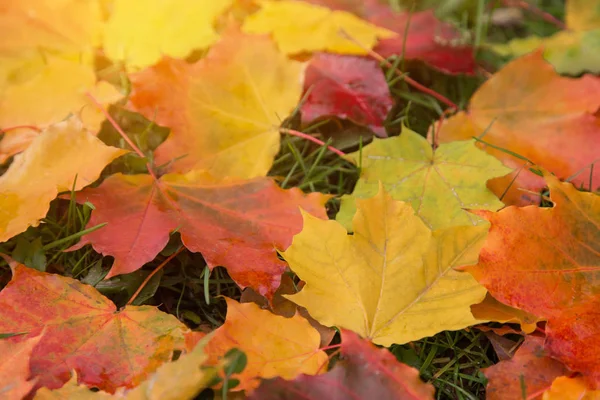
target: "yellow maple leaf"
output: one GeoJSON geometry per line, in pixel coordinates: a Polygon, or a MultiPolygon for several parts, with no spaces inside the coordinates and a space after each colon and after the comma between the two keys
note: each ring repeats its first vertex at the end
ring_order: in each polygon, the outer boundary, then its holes
{"type": "Polygon", "coordinates": [[[262,36],[244,35],[238,32],[230,31],[212,48],[206,57],[194,64],[172,59],[166,59],[152,67],[131,76],[133,89],[130,101],[131,108],[159,124],[171,128],[171,133],[167,139],[155,152],[156,164],[168,164],[171,172],[187,172],[192,169],[207,169],[214,177],[226,177],[249,178],[266,175],[279,148],[280,135],[278,129],[282,122],[296,106],[301,96],[304,64],[287,58],[277,50],[274,44],[269,38],[262,36]]]}
{"type": "Polygon", "coordinates": [[[480,218],[468,212],[467,209],[482,209],[496,211],[505,205],[486,187],[486,180],[508,174],[512,171],[495,158],[478,149],[473,140],[458,141],[440,145],[435,151],[422,136],[403,126],[401,136],[384,139],[375,138],[373,142],[360,151],[349,155],[350,159],[361,165],[361,175],[352,195],[343,197],[340,211],[336,218],[349,230],[351,219],[356,210],[355,199],[371,197],[376,194],[381,182],[394,199],[409,202],[428,227],[434,229],[462,225],[475,225],[485,222],[480,218]]]}
{"type": "Polygon", "coordinates": [[[337,221],[322,221],[304,213],[304,229],[294,237],[291,247],[282,253],[292,269],[306,284],[298,294],[285,297],[306,308],[312,317],[328,327],[333,325],[351,330],[381,345],[388,346],[394,343],[403,343],[448,330],[462,329],[478,322],[470,313],[470,306],[481,301],[487,291],[469,275],[456,271],[454,267],[465,265],[476,260],[487,233],[486,226],[462,226],[430,231],[417,215],[409,204],[394,200],[380,187],[379,193],[373,198],[357,201],[357,211],[353,221],[354,235],[349,235],[337,221]]]}
{"type": "Polygon", "coordinates": [[[242,28],[244,32],[261,34],[272,33],[275,40],[282,51],[288,54],[305,52],[324,51],[345,54],[364,54],[376,44],[378,38],[388,38],[396,36],[396,33],[369,23],[345,11],[333,11],[327,8],[299,1],[283,0],[281,1],[260,1],[261,9],[246,19],[242,28]],[[345,35],[351,35],[352,41],[345,35]]]}
{"type": "Polygon", "coordinates": [[[233,0],[155,0],[145,1],[115,0],[112,6],[112,13],[106,24],[104,34],[104,49],[108,57],[114,60],[123,61],[128,67],[141,68],[155,64],[161,57],[166,56],[177,58],[183,58],[189,55],[192,50],[204,48],[213,44],[219,38],[213,26],[216,18],[231,4],[233,0]]]}
{"type": "Polygon", "coordinates": [[[6,173],[0,177],[0,242],[6,241],[15,235],[24,231],[30,226],[36,226],[47,213],[50,203],[60,191],[79,190],[96,180],[103,168],[114,159],[128,151],[104,145],[99,139],[85,130],[79,120],[72,118],[48,128],[35,139],[26,151],[16,156],[6,173]],[[58,153],[62,157],[55,157],[58,153]]]}
{"type": "Polygon", "coordinates": [[[301,374],[313,375],[326,371],[325,365],[328,361],[327,354],[319,349],[320,341],[320,336],[317,330],[305,319],[298,314],[290,318],[276,315],[267,310],[263,310],[257,305],[253,303],[240,303],[226,297],[227,307],[227,315],[225,323],[214,332],[214,336],[206,347],[206,352],[210,357],[213,364],[228,351],[233,348],[237,348],[247,355],[248,362],[246,367],[241,373],[233,376],[241,381],[234,391],[255,389],[259,383],[258,378],[266,379],[280,377],[290,380],[301,374]]]}

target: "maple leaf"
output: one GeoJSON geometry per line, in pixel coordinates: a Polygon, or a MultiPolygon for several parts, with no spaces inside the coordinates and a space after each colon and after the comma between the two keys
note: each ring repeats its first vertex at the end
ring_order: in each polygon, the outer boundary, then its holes
{"type": "Polygon", "coordinates": [[[434,151],[425,139],[404,126],[400,137],[377,139],[359,151],[349,155],[350,159],[361,166],[361,175],[351,196],[346,195],[342,197],[341,209],[336,218],[348,229],[356,208],[355,203],[356,199],[370,197],[377,193],[380,181],[395,200],[408,201],[429,228],[434,229],[462,225],[476,225],[482,223],[481,219],[470,213],[465,209],[478,209],[497,210],[504,205],[485,186],[486,181],[491,178],[505,175],[511,171],[502,165],[499,161],[476,148],[474,141],[459,141],[441,145],[434,151]]]}
{"type": "MultiPolygon", "coordinates": [[[[56,5],[44,0],[24,0],[19,2],[5,1],[0,2],[0,29],[3,33],[0,43],[0,127],[33,126],[44,128],[61,121],[71,114],[79,114],[85,126],[92,131],[97,131],[104,117],[90,102],[84,93],[89,92],[101,103],[105,105],[119,100],[123,97],[115,88],[104,81],[98,81],[94,73],[93,50],[99,43],[101,24],[101,12],[98,0],[82,1],[65,0],[56,5]]],[[[7,158],[25,149],[35,135],[31,129],[11,130],[11,143],[0,142],[0,163],[4,162],[7,158]]]]}
{"type": "Polygon", "coordinates": [[[543,400],[600,400],[600,391],[594,390],[590,390],[583,379],[579,377],[571,378],[564,376],[556,378],[552,383],[552,387],[543,393],[543,400]]]}
{"type": "Polygon", "coordinates": [[[482,370],[488,379],[486,390],[487,400],[502,400],[507,399],[530,398],[534,394],[545,388],[549,387],[554,378],[561,376],[568,372],[567,368],[558,361],[551,358],[544,352],[543,339],[535,336],[526,336],[525,340],[510,360],[504,361],[482,370]]]}
{"type": "Polygon", "coordinates": [[[84,236],[73,249],[80,248],[89,243],[100,253],[115,257],[115,261],[107,277],[135,271],[155,258],[168,242],[170,233],[177,229],[185,246],[191,251],[201,252],[209,267],[226,266],[231,277],[242,287],[250,286],[263,295],[272,296],[287,265],[277,257],[276,248],[287,248],[291,242],[292,236],[301,230],[300,206],[320,218],[327,218],[323,204],[328,200],[328,196],[317,193],[305,195],[298,189],[284,190],[278,187],[271,178],[229,181],[215,180],[205,172],[193,171],[185,175],[168,174],[155,181],[150,175],[128,175],[116,174],[109,177],[97,188],[89,188],[77,194],[77,202],[91,201],[95,207],[88,225],[93,226],[108,221],[107,226],[84,236]]]}
{"type": "Polygon", "coordinates": [[[440,21],[435,15],[433,10],[428,10],[417,12],[397,12],[388,5],[377,0],[354,1],[340,0],[308,0],[309,3],[325,6],[334,10],[341,10],[353,13],[378,26],[384,27],[398,34],[391,38],[383,38],[375,47],[374,51],[385,57],[396,55],[401,55],[403,59],[418,59],[445,73],[452,74],[474,74],[476,65],[473,55],[473,48],[465,42],[462,33],[451,24],[440,21]]]}
{"type": "MultiPolygon", "coordinates": [[[[107,399],[142,400],[170,400],[193,399],[203,389],[208,387],[218,376],[218,368],[210,368],[204,365],[209,360],[204,351],[206,343],[213,335],[208,335],[202,340],[189,352],[180,356],[176,361],[163,364],[141,384],[130,390],[119,388],[114,395],[101,391],[92,392],[86,385],[77,385],[77,378],[76,374],[64,385],[58,389],[51,390],[47,388],[42,388],[36,392],[35,400],[84,399],[102,400],[107,399]]],[[[221,362],[219,367],[224,367],[227,362],[221,362]]]]}
{"type": "Polygon", "coordinates": [[[558,32],[551,36],[546,38],[536,36],[514,39],[505,44],[493,44],[489,46],[500,55],[505,56],[518,57],[540,48],[543,49],[544,58],[553,65],[558,73],[565,74],[578,75],[585,71],[590,71],[596,73],[600,72],[600,57],[596,51],[600,40],[600,0],[571,0],[566,2],[565,9],[566,29],[558,32]]]}
{"type": "Polygon", "coordinates": [[[249,397],[250,400],[335,399],[362,399],[371,398],[408,400],[433,399],[434,387],[421,381],[417,370],[399,362],[387,349],[379,349],[350,331],[341,330],[342,341],[341,350],[343,357],[332,370],[325,374],[314,376],[302,375],[291,381],[279,378],[262,382],[261,386],[249,397]]]}
{"type": "Polygon", "coordinates": [[[380,136],[387,136],[383,123],[392,107],[393,103],[384,74],[376,61],[360,57],[319,53],[313,57],[306,71],[305,86],[306,99],[301,108],[303,124],[309,123],[321,117],[332,116],[348,119],[358,124],[366,126],[380,136]]]}
{"type": "Polygon", "coordinates": [[[488,293],[485,298],[481,303],[471,306],[471,312],[476,319],[487,321],[492,321],[504,323],[519,323],[523,332],[527,334],[533,333],[536,330],[537,324],[541,319],[532,314],[526,312],[517,308],[511,307],[498,301],[488,293]]]}
{"type": "Polygon", "coordinates": [[[29,380],[29,367],[30,359],[33,349],[39,342],[43,334],[32,337],[17,343],[2,339],[0,341],[0,354],[2,354],[2,359],[0,363],[0,394],[4,400],[22,400],[31,391],[36,383],[36,379],[29,380]]]}
{"type": "Polygon", "coordinates": [[[13,278],[0,293],[0,307],[3,311],[0,327],[0,333],[26,333],[26,335],[14,336],[4,340],[17,343],[46,331],[32,353],[29,367],[32,378],[38,378],[37,387],[57,388],[70,379],[70,370],[76,370],[81,383],[112,392],[119,386],[132,387],[143,381],[145,377],[163,363],[170,360],[173,350],[183,346],[183,332],[188,329],[172,315],[166,314],[151,306],[128,306],[119,311],[113,303],[90,286],[73,279],[37,271],[20,264],[12,264],[13,278]]]}
{"type": "Polygon", "coordinates": [[[373,47],[378,38],[392,37],[397,36],[394,32],[371,24],[349,13],[342,11],[333,11],[327,8],[300,1],[286,0],[278,1],[259,1],[261,9],[254,14],[247,17],[242,27],[243,32],[257,34],[271,33],[282,52],[292,54],[307,52],[326,51],[334,53],[363,55],[373,47]],[[345,34],[351,35],[352,40],[348,38],[345,34]]]}
{"type": "Polygon", "coordinates": [[[311,375],[318,374],[328,362],[327,354],[319,349],[320,335],[310,324],[307,320],[297,314],[290,318],[276,315],[267,310],[263,310],[257,305],[253,303],[246,303],[242,304],[225,297],[227,304],[227,315],[224,324],[215,331],[205,350],[210,358],[209,364],[214,364],[232,348],[236,348],[242,351],[247,355],[248,361],[246,368],[240,373],[232,376],[240,381],[239,385],[235,387],[234,391],[245,390],[249,392],[259,385],[258,378],[266,379],[276,377],[281,377],[285,379],[293,379],[302,373],[311,375]]]}
{"type": "Polygon", "coordinates": [[[599,349],[588,344],[600,335],[600,319],[597,312],[600,291],[595,282],[595,274],[600,262],[600,197],[592,193],[579,192],[569,183],[562,183],[546,172],[545,177],[550,189],[550,197],[554,204],[553,208],[540,208],[531,206],[520,208],[512,206],[496,213],[481,211],[477,213],[492,222],[489,234],[480,254],[479,263],[465,268],[501,302],[547,319],[546,331],[548,348],[553,356],[559,359],[572,369],[580,371],[590,377],[595,382],[600,382],[599,349]]]}
{"type": "Polygon", "coordinates": [[[6,173],[0,177],[0,242],[5,241],[32,226],[36,226],[48,211],[50,202],[62,191],[78,190],[94,182],[107,164],[128,151],[106,146],[97,138],[85,130],[75,117],[48,128],[37,137],[26,151],[16,156],[6,173]],[[58,159],[54,154],[62,154],[58,159]]]}
{"type": "Polygon", "coordinates": [[[433,232],[417,217],[409,204],[394,200],[380,187],[379,193],[373,198],[357,201],[357,211],[353,221],[354,235],[349,235],[337,221],[323,221],[304,213],[304,228],[294,238],[290,247],[282,254],[292,269],[307,285],[297,294],[285,297],[306,308],[312,317],[324,325],[349,329],[384,346],[411,341],[445,330],[461,329],[477,322],[470,313],[470,306],[481,301],[485,295],[485,290],[467,275],[455,271],[454,267],[476,259],[487,230],[486,226],[467,226],[442,229],[433,232]]]}
{"type": "Polygon", "coordinates": [[[233,0],[175,0],[167,2],[162,1],[134,2],[127,0],[115,0],[112,5],[112,12],[105,26],[104,39],[104,50],[109,58],[123,61],[128,67],[141,68],[154,64],[164,56],[176,58],[186,58],[192,50],[208,47],[219,38],[213,27],[214,21],[226,8],[232,4],[233,0]]]}
{"type": "Polygon", "coordinates": [[[322,325],[308,314],[305,308],[299,307],[294,303],[282,296],[297,293],[303,286],[302,282],[296,284],[289,274],[282,274],[281,281],[279,287],[271,299],[267,299],[263,296],[259,294],[251,288],[246,288],[243,292],[240,299],[240,303],[245,303],[252,302],[264,309],[270,309],[274,314],[289,318],[293,317],[297,313],[309,321],[312,327],[318,331],[321,337],[320,347],[324,347],[330,344],[336,332],[334,329],[326,327],[322,325]]]}
{"type": "Polygon", "coordinates": [[[131,75],[132,89],[129,107],[161,125],[171,128],[171,134],[155,153],[155,160],[158,165],[169,163],[169,170],[173,172],[187,172],[192,169],[207,169],[216,177],[230,177],[249,178],[266,175],[279,148],[279,127],[282,121],[298,103],[302,89],[303,64],[286,58],[267,37],[249,36],[231,32],[222,37],[211,49],[207,56],[194,64],[166,58],[153,67],[131,75]]]}
{"type": "MultiPolygon", "coordinates": [[[[589,181],[600,182],[600,169],[594,169],[592,174],[589,166],[597,157],[597,148],[589,143],[595,143],[600,135],[598,119],[594,114],[600,105],[597,94],[600,89],[600,78],[590,76],[574,79],[559,76],[548,63],[544,61],[540,53],[536,52],[513,61],[484,83],[471,98],[468,112],[461,112],[444,122],[441,129],[435,136],[441,143],[481,136],[484,132],[483,141],[518,154],[547,169],[563,179],[580,172],[572,181],[575,185],[589,185],[589,181]]],[[[487,145],[486,151],[501,160],[505,165],[519,170],[508,176],[492,180],[488,185],[497,195],[501,195],[510,186],[502,200],[508,204],[522,205],[539,202],[539,196],[524,193],[517,188],[522,188],[538,192],[545,184],[542,178],[523,168],[524,161],[487,145]]]]}

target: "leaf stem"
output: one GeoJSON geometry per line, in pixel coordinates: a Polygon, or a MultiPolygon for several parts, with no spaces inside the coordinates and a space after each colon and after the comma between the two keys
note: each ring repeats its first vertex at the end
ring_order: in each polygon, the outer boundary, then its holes
{"type": "Polygon", "coordinates": [[[305,139],[313,142],[322,146],[327,146],[328,149],[339,156],[344,157],[346,154],[340,150],[332,146],[328,145],[324,142],[312,136],[292,129],[285,128],[281,128],[278,130],[282,133],[287,134],[305,139]]]}
{"type": "Polygon", "coordinates": [[[155,274],[163,268],[174,258],[183,251],[184,247],[182,245],[179,249],[172,254],[164,261],[151,272],[145,279],[127,303],[126,305],[131,305],[139,295],[143,289],[155,274]]]}

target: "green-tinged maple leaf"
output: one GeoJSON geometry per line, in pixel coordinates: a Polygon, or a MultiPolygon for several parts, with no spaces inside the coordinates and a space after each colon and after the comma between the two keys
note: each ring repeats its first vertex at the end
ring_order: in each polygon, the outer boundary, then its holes
{"type": "Polygon", "coordinates": [[[422,137],[404,126],[401,136],[385,139],[376,139],[361,151],[351,154],[350,158],[361,166],[361,175],[352,195],[343,196],[341,209],[337,216],[337,220],[350,230],[350,221],[356,210],[356,199],[371,197],[377,193],[380,181],[394,199],[408,202],[429,228],[435,229],[461,225],[479,225],[483,220],[468,212],[468,209],[498,210],[504,205],[493,193],[486,188],[486,180],[505,175],[511,171],[500,162],[476,148],[474,141],[461,141],[444,144],[433,150],[428,142],[422,137]]]}
{"type": "Polygon", "coordinates": [[[587,71],[595,73],[600,72],[600,57],[598,50],[600,43],[600,0],[568,0],[565,6],[566,29],[546,38],[535,36],[514,39],[505,44],[489,45],[493,50],[504,56],[518,57],[542,47],[545,59],[553,65],[558,73],[576,75],[587,71]]]}
{"type": "Polygon", "coordinates": [[[188,0],[152,1],[140,2],[125,0],[115,0],[112,5],[112,12],[106,24],[103,40],[106,54],[112,59],[121,61],[130,67],[140,68],[152,65],[165,56],[177,58],[186,58],[192,50],[206,47],[214,43],[218,37],[213,25],[216,19],[234,0],[188,0]]]}
{"type": "Polygon", "coordinates": [[[344,11],[333,11],[327,8],[300,1],[289,0],[273,1],[263,1],[259,2],[261,9],[246,19],[242,27],[243,31],[247,33],[258,34],[272,33],[274,39],[282,51],[287,54],[292,54],[305,52],[324,51],[345,54],[366,54],[375,44],[378,38],[387,38],[397,36],[395,32],[372,24],[344,11]],[[351,40],[345,35],[351,35],[351,40]]]}
{"type": "Polygon", "coordinates": [[[192,169],[207,169],[214,177],[227,177],[250,178],[266,175],[279,148],[279,126],[297,105],[301,96],[303,76],[303,63],[288,59],[277,50],[273,42],[264,36],[250,36],[230,31],[214,45],[206,57],[194,64],[183,61],[166,58],[154,66],[131,76],[133,90],[130,100],[130,107],[159,124],[171,128],[171,134],[155,152],[157,165],[166,164],[171,172],[187,172],[192,169]]]}
{"type": "Polygon", "coordinates": [[[469,276],[453,269],[476,259],[487,232],[487,226],[463,226],[430,231],[415,213],[409,204],[394,200],[382,188],[374,198],[357,201],[357,211],[353,221],[353,235],[349,235],[337,221],[322,221],[305,213],[303,231],[295,236],[291,246],[282,254],[292,269],[306,284],[298,294],[285,297],[306,308],[312,317],[326,326],[336,326],[351,330],[384,346],[411,341],[445,330],[460,329],[476,323],[470,311],[470,306],[483,300],[486,291],[469,276]]]}
{"type": "Polygon", "coordinates": [[[45,332],[32,352],[29,365],[30,377],[36,379],[37,387],[59,388],[70,379],[72,369],[78,373],[80,383],[112,392],[120,386],[133,387],[141,382],[161,364],[170,360],[175,349],[183,347],[183,333],[188,329],[173,316],[162,312],[151,306],[128,306],[118,311],[116,306],[92,287],[70,278],[40,272],[19,264],[13,264],[13,278],[0,293],[0,308],[2,315],[0,322],[0,333],[25,333],[2,340],[18,343],[45,332]]]}
{"type": "Polygon", "coordinates": [[[562,361],[570,368],[589,376],[596,384],[600,383],[600,349],[597,345],[600,334],[600,320],[598,310],[600,299],[600,289],[597,283],[597,271],[600,266],[600,197],[596,194],[579,192],[569,183],[562,183],[546,172],[546,180],[550,190],[550,197],[554,204],[553,208],[523,207],[508,207],[496,213],[479,211],[479,215],[489,220],[491,224],[490,232],[481,251],[478,264],[465,268],[501,302],[547,319],[546,331],[547,337],[546,345],[552,356],[562,361]]]}
{"type": "Polygon", "coordinates": [[[252,180],[216,180],[206,173],[194,171],[184,175],[168,174],[155,181],[148,175],[112,175],[96,188],[89,188],[77,194],[77,201],[82,203],[88,201],[96,206],[88,225],[93,226],[107,221],[107,226],[84,236],[75,249],[90,243],[99,252],[116,258],[108,277],[134,271],[153,260],[168,242],[170,233],[177,229],[185,246],[192,251],[201,252],[209,267],[223,266],[227,268],[230,275],[241,287],[250,286],[262,294],[270,297],[279,285],[281,275],[287,265],[277,257],[276,248],[287,248],[291,242],[292,236],[301,230],[302,219],[299,210],[300,206],[320,218],[326,218],[324,204],[329,196],[316,193],[306,195],[296,188],[285,190],[278,187],[271,178],[256,178],[252,180]]]}
{"type": "Polygon", "coordinates": [[[418,370],[398,362],[392,354],[386,349],[380,349],[350,331],[342,330],[341,335],[342,339],[341,352],[343,356],[342,360],[337,362],[334,368],[325,374],[314,376],[302,375],[293,380],[285,380],[280,378],[264,381],[261,385],[248,399],[252,400],[310,400],[333,399],[362,399],[371,398],[395,400],[426,400],[433,399],[434,389],[432,385],[420,381],[418,370]]]}
{"type": "Polygon", "coordinates": [[[468,111],[461,112],[443,122],[441,129],[436,129],[435,135],[440,144],[482,136],[482,140],[496,147],[484,146],[487,152],[515,170],[511,175],[490,180],[488,187],[509,205],[539,204],[540,197],[533,192],[539,192],[545,185],[544,180],[526,168],[526,161],[513,155],[517,154],[546,169],[562,179],[570,178],[575,185],[589,187],[591,181],[597,188],[600,181],[600,168],[591,167],[598,157],[598,146],[594,145],[600,136],[600,121],[595,114],[600,106],[600,99],[597,94],[600,90],[600,78],[589,75],[577,79],[562,77],[543,59],[541,53],[537,52],[520,58],[507,65],[483,84],[471,98],[468,111]],[[497,148],[508,149],[511,154],[497,148]]]}
{"type": "Polygon", "coordinates": [[[16,157],[6,173],[0,177],[0,243],[24,231],[30,226],[37,226],[39,222],[47,213],[50,203],[60,191],[78,190],[88,185],[96,180],[105,166],[128,151],[107,146],[93,135],[85,130],[78,119],[72,118],[48,128],[36,137],[28,149],[16,157]]]}

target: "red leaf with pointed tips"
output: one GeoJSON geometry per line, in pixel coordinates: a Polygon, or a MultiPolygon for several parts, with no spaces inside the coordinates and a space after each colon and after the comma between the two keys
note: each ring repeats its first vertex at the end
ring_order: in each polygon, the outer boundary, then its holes
{"type": "Polygon", "coordinates": [[[302,229],[301,208],[321,218],[326,218],[324,204],[329,197],[316,193],[305,195],[298,189],[284,190],[278,187],[273,180],[266,178],[240,181],[218,182],[206,174],[192,172],[185,175],[170,174],[162,177],[157,184],[150,175],[112,175],[96,188],[89,188],[77,194],[77,202],[89,201],[96,206],[88,225],[93,226],[108,221],[108,226],[84,236],[72,250],[91,243],[96,251],[116,258],[108,277],[135,271],[155,258],[168,242],[170,233],[176,229],[180,232],[183,243],[189,250],[202,253],[209,267],[224,266],[235,281],[242,287],[251,287],[263,295],[272,296],[278,286],[286,264],[278,258],[276,249],[286,249],[290,244],[293,236],[302,229]]]}
{"type": "Polygon", "coordinates": [[[307,69],[305,79],[305,90],[309,93],[301,109],[303,123],[308,123],[321,117],[334,116],[344,119],[348,119],[358,124],[368,127],[379,136],[387,137],[383,123],[393,104],[385,78],[377,62],[363,57],[338,55],[322,53],[314,56],[307,69]]]}

